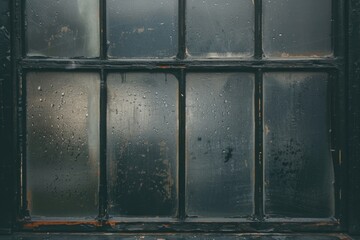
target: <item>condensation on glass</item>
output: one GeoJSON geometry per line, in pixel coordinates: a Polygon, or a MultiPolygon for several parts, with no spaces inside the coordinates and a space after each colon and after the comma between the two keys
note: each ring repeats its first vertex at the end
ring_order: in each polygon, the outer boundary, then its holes
{"type": "Polygon", "coordinates": [[[254,89],[254,75],[247,73],[191,73],[187,75],[186,122],[186,171],[187,175],[186,182],[186,211],[188,216],[207,217],[242,217],[253,214],[254,182],[254,89]]]}
{"type": "Polygon", "coordinates": [[[32,56],[63,57],[83,57],[90,58],[99,56],[100,46],[99,21],[99,0],[53,0],[49,1],[37,0],[26,0],[25,20],[27,55],[32,56]]]}
{"type": "Polygon", "coordinates": [[[26,97],[27,155],[27,198],[31,217],[97,217],[98,210],[99,132],[99,75],[90,73],[60,73],[32,72],[27,74],[26,87],[26,97]]]}
{"type": "Polygon", "coordinates": [[[174,75],[163,73],[115,73],[109,75],[107,80],[108,94],[107,129],[107,162],[108,184],[109,210],[110,215],[119,216],[175,216],[177,209],[177,169],[178,109],[177,102],[178,96],[178,82],[174,75]]]}
{"type": "Polygon", "coordinates": [[[264,96],[264,151],[265,173],[265,214],[275,216],[317,218],[333,217],[334,211],[334,171],[330,151],[330,135],[331,129],[329,123],[329,95],[328,91],[329,85],[328,74],[324,73],[265,73],[263,82],[264,96]]]}
{"type": "Polygon", "coordinates": [[[253,56],[254,48],[254,4],[252,0],[225,0],[188,0],[186,7],[186,31],[187,51],[189,56],[204,58],[242,57],[249,57],[253,56]]]}
{"type": "Polygon", "coordinates": [[[299,1],[295,0],[265,0],[263,3],[263,44],[264,52],[266,57],[283,58],[317,57],[332,56],[332,0],[303,0],[299,1]]]}
{"type": "Polygon", "coordinates": [[[178,11],[177,0],[124,0],[120,1],[114,0],[107,0],[107,20],[108,54],[110,57],[129,58],[164,58],[175,57],[177,53],[178,39],[178,11]]]}

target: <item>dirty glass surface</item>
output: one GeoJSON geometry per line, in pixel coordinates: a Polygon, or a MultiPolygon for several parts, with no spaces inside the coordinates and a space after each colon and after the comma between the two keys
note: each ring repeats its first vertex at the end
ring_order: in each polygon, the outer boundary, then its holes
{"type": "Polygon", "coordinates": [[[265,73],[264,78],[264,146],[265,178],[265,213],[269,215],[292,217],[331,217],[334,213],[334,171],[330,151],[330,141],[329,136],[331,131],[328,118],[328,77],[326,73],[265,73]]]}
{"type": "Polygon", "coordinates": [[[30,213],[33,217],[81,217],[96,216],[98,212],[99,130],[99,75],[90,73],[40,73],[32,72],[27,75],[26,100],[27,108],[26,112],[27,140],[27,194],[30,213]]]}
{"type": "Polygon", "coordinates": [[[178,39],[178,17],[177,0],[124,0],[120,1],[114,0],[107,0],[107,21],[108,53],[109,57],[130,58],[162,58],[175,57],[177,53],[178,39]]]}
{"type": "Polygon", "coordinates": [[[239,57],[249,57],[253,55],[254,45],[254,5],[252,0],[225,0],[188,0],[186,6],[186,31],[187,51],[190,56],[206,58],[239,57]]]}
{"type": "Polygon", "coordinates": [[[121,216],[174,216],[177,209],[177,142],[178,135],[177,128],[178,108],[177,103],[178,83],[176,77],[170,74],[158,73],[129,73],[115,74],[108,75],[107,146],[107,162],[109,209],[110,215],[121,216]]]}
{"type": "Polygon", "coordinates": [[[53,0],[49,1],[39,0],[26,0],[25,3],[26,12],[25,10],[26,25],[25,23],[27,54],[29,56],[69,57],[85,57],[90,58],[99,56],[100,41],[99,26],[99,0],[53,0]]]}
{"type": "Polygon", "coordinates": [[[332,30],[332,0],[304,0],[300,1],[296,0],[265,0],[263,3],[263,44],[264,52],[267,57],[282,57],[286,58],[307,57],[320,57],[332,55],[332,30]]]}
{"type": "Polygon", "coordinates": [[[186,118],[186,171],[187,175],[186,184],[186,210],[188,216],[209,217],[236,217],[249,215],[253,214],[254,179],[254,75],[246,73],[192,73],[187,75],[186,118]]]}

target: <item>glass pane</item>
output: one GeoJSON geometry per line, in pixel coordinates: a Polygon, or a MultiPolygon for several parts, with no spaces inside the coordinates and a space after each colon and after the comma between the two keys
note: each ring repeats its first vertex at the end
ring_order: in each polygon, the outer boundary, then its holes
{"type": "Polygon", "coordinates": [[[58,0],[54,1],[34,0],[26,0],[26,23],[27,45],[27,55],[32,56],[70,57],[99,57],[100,38],[99,29],[99,0],[58,0]]]}
{"type": "Polygon", "coordinates": [[[98,212],[99,128],[99,78],[98,74],[82,73],[56,73],[28,73],[27,78],[27,175],[29,208],[32,216],[59,217],[73,217],[96,216],[98,212]]]}
{"type": "Polygon", "coordinates": [[[280,0],[267,0],[263,2],[263,46],[266,57],[316,57],[327,56],[332,54],[331,40],[332,14],[331,4],[332,0],[280,0]]]}
{"type": "Polygon", "coordinates": [[[178,20],[177,0],[124,0],[120,1],[116,0],[107,0],[107,9],[108,45],[108,53],[110,57],[131,58],[155,58],[174,57],[177,53],[177,46],[178,38],[177,34],[178,20]]]}
{"type": "Polygon", "coordinates": [[[110,215],[133,216],[174,216],[176,212],[177,198],[177,116],[178,83],[176,78],[170,74],[129,73],[109,74],[108,79],[108,99],[107,152],[108,162],[107,166],[108,176],[109,211],[110,215]]]}
{"type": "Polygon", "coordinates": [[[330,150],[329,135],[330,129],[328,115],[328,85],[327,74],[323,73],[267,73],[264,77],[264,147],[266,214],[290,217],[332,217],[334,212],[334,173],[330,150]]]}
{"type": "Polygon", "coordinates": [[[254,153],[254,75],[245,73],[195,73],[187,75],[186,122],[187,149],[186,153],[187,179],[186,195],[187,199],[186,208],[188,216],[211,217],[226,217],[245,216],[253,213],[254,153]]]}
{"type": "Polygon", "coordinates": [[[252,0],[229,0],[225,1],[221,0],[189,0],[187,3],[186,13],[187,19],[186,23],[187,29],[187,51],[190,56],[209,58],[234,57],[248,57],[253,55],[254,45],[254,5],[252,0]]]}

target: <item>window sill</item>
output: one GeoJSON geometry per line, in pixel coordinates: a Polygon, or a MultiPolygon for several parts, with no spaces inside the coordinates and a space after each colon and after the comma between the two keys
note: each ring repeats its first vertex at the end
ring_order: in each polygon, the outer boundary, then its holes
{"type": "Polygon", "coordinates": [[[241,234],[218,234],[196,233],[180,233],[154,234],[150,233],[136,234],[101,233],[25,233],[15,233],[12,235],[5,236],[0,236],[0,240],[33,240],[38,239],[57,240],[61,239],[76,240],[80,239],[97,240],[112,240],[116,239],[123,240],[183,240],[187,239],[206,240],[256,240],[325,240],[360,240],[360,237],[351,237],[345,234],[307,234],[309,233],[297,234],[257,234],[255,233],[251,234],[247,233],[241,234]]]}

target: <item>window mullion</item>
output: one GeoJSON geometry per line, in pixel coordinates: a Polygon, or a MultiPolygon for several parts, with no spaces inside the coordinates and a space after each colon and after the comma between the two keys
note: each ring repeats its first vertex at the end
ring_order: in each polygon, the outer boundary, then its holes
{"type": "Polygon", "coordinates": [[[262,59],[263,54],[262,45],[262,0],[255,0],[255,54],[255,59],[262,59]]]}
{"type": "Polygon", "coordinates": [[[186,195],[185,197],[186,189],[186,172],[185,174],[186,168],[186,121],[186,91],[185,70],[181,70],[179,78],[179,93],[178,97],[179,99],[179,135],[179,144],[178,149],[179,153],[178,182],[179,180],[178,187],[179,185],[178,194],[179,202],[178,213],[178,217],[183,220],[186,218],[185,206],[186,204],[186,195]]]}
{"type": "Polygon", "coordinates": [[[179,0],[178,3],[178,32],[179,30],[178,37],[178,53],[177,58],[180,59],[184,59],[186,56],[186,27],[185,23],[186,11],[186,0],[179,0]]]}
{"type": "Polygon", "coordinates": [[[100,15],[99,13],[100,19],[100,59],[103,60],[107,59],[107,31],[106,22],[107,18],[106,15],[106,0],[100,0],[100,15]]]}
{"type": "Polygon", "coordinates": [[[263,172],[264,167],[263,164],[263,95],[262,91],[263,85],[262,83],[263,73],[260,68],[255,75],[255,191],[254,195],[255,199],[255,217],[261,220],[264,216],[264,207],[263,200],[264,202],[263,192],[264,184],[263,179],[264,181],[263,172]]]}
{"type": "Polygon", "coordinates": [[[26,118],[26,80],[24,79],[23,72],[20,67],[18,71],[19,91],[18,104],[19,108],[17,113],[18,115],[18,132],[19,152],[20,174],[20,182],[21,190],[20,197],[21,205],[20,214],[22,218],[29,218],[28,202],[27,195],[27,162],[26,158],[27,154],[26,137],[26,130],[27,132],[26,125],[27,125],[26,118]]]}
{"type": "Polygon", "coordinates": [[[106,76],[105,71],[101,70],[100,94],[100,152],[100,169],[99,200],[99,220],[106,219],[108,215],[107,212],[107,163],[106,165],[107,159],[106,153],[107,149],[107,97],[106,76]]]}
{"type": "MultiPolygon", "coordinates": [[[[99,122],[100,132],[99,136],[100,138],[100,167],[99,190],[99,213],[98,220],[106,220],[108,215],[107,210],[107,177],[106,160],[107,162],[106,153],[106,142],[107,134],[106,136],[107,120],[107,99],[106,78],[106,74],[103,68],[101,69],[100,92],[100,124],[99,122]]],[[[100,0],[100,14],[99,12],[100,20],[100,59],[103,60],[107,59],[107,50],[106,11],[106,0],[100,0]]]]}

